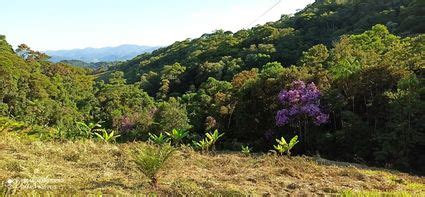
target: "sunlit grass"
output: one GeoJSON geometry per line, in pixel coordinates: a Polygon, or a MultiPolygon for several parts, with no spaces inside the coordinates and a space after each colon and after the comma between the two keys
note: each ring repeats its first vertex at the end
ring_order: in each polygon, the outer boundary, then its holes
{"type": "Polygon", "coordinates": [[[0,182],[3,183],[10,179],[19,180],[58,179],[60,183],[46,183],[39,186],[54,187],[49,190],[31,189],[24,189],[19,185],[13,183],[11,187],[0,187],[0,192],[9,192],[17,195],[28,194],[36,196],[65,194],[88,195],[136,195],[156,194],[160,196],[169,195],[209,196],[213,195],[220,196],[275,195],[282,194],[309,195],[313,193],[352,196],[406,196],[424,193],[424,186],[422,178],[400,173],[377,169],[365,170],[351,167],[320,165],[314,162],[313,158],[296,156],[292,157],[270,155],[266,154],[254,154],[249,157],[244,156],[238,152],[207,154],[202,154],[187,146],[181,146],[170,161],[173,167],[165,171],[158,172],[160,177],[157,188],[151,186],[150,181],[138,168],[130,153],[138,147],[145,147],[146,143],[136,142],[117,144],[109,144],[88,140],[83,140],[60,142],[44,142],[21,139],[14,135],[5,135],[0,140],[0,156],[0,182]]]}
{"type": "Polygon", "coordinates": [[[388,192],[376,191],[342,191],[340,195],[344,197],[411,197],[412,195],[412,193],[401,191],[388,192]]]}

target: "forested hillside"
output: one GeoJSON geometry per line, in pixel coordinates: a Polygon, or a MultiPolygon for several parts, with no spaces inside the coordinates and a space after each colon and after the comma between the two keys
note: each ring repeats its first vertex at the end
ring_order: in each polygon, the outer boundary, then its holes
{"type": "Polygon", "coordinates": [[[314,154],[316,150],[333,158],[359,162],[370,161],[391,166],[396,165],[410,168],[413,163],[418,167],[425,163],[425,158],[421,157],[424,148],[423,101],[424,39],[425,26],[420,21],[424,20],[425,3],[421,1],[363,1],[318,1],[292,16],[282,16],[281,20],[234,33],[230,32],[218,31],[195,39],[180,41],[149,54],[143,54],[115,68],[118,71],[122,71],[127,82],[137,84],[151,96],[162,101],[170,97],[179,97],[186,106],[190,120],[195,132],[203,132],[205,125],[213,122],[215,126],[226,132],[233,140],[254,145],[260,149],[267,150],[272,140],[267,140],[267,136],[289,136],[300,131],[299,126],[275,127],[275,114],[279,107],[277,100],[277,94],[294,80],[299,79],[316,84],[322,92],[322,105],[330,115],[329,123],[321,127],[308,125],[311,144],[303,150],[314,154]]]}
{"type": "MultiPolygon", "coordinates": [[[[151,54],[143,54],[123,65],[120,69],[126,74],[126,78],[133,82],[138,81],[150,71],[159,72],[166,65],[171,65],[177,62],[188,69],[179,78],[184,81],[182,90],[170,88],[170,92],[184,93],[193,84],[197,87],[209,76],[216,76],[207,72],[205,62],[212,64],[228,61],[233,61],[239,67],[223,65],[221,78],[227,80],[236,73],[254,67],[260,68],[267,62],[279,61],[285,66],[299,64],[302,53],[313,46],[319,44],[329,47],[343,35],[358,34],[370,29],[374,24],[384,24],[391,33],[403,37],[416,35],[425,32],[425,25],[420,22],[424,20],[425,2],[417,0],[397,0],[391,1],[361,0],[357,1],[351,0],[321,0],[308,6],[293,16],[283,15],[280,20],[250,29],[241,30],[235,33],[219,31],[209,34],[205,34],[199,38],[177,42],[169,46],[155,51],[151,54]],[[200,73],[205,73],[201,78],[200,73]]],[[[210,68],[211,72],[220,69],[217,65],[210,68]]],[[[160,83],[157,78],[156,84],[160,83]]]]}
{"type": "Polygon", "coordinates": [[[114,66],[123,63],[119,61],[105,62],[96,62],[88,63],[83,61],[77,60],[63,60],[58,63],[62,63],[67,64],[78,67],[94,69],[98,72],[104,71],[108,70],[109,67],[114,66]]]}
{"type": "Polygon", "coordinates": [[[141,54],[133,59],[111,67],[100,75],[88,69],[74,67],[64,63],[47,62],[48,56],[22,45],[14,52],[4,36],[0,37],[0,114],[4,123],[17,121],[31,128],[19,134],[43,140],[74,140],[92,137],[80,127],[84,123],[99,123],[108,130],[117,132],[120,136],[116,141],[148,140],[149,133],[158,135],[176,129],[189,131],[186,143],[200,140],[206,132],[217,130],[225,134],[216,148],[223,150],[240,150],[242,145],[252,147],[253,152],[265,152],[271,149],[279,137],[291,138],[298,134],[300,143],[294,147],[293,154],[319,155],[329,159],[393,168],[414,173],[425,173],[425,95],[424,80],[425,58],[425,2],[421,0],[397,0],[389,1],[367,0],[319,0],[292,16],[283,15],[280,20],[233,33],[221,30],[193,39],[187,39],[149,53],[141,54]]]}

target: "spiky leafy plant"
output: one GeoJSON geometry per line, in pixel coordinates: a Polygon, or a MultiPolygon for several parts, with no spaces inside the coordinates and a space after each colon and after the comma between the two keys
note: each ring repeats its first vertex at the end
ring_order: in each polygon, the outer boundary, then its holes
{"type": "Polygon", "coordinates": [[[101,124],[102,122],[100,121],[96,123],[89,122],[91,123],[80,122],[76,122],[78,130],[79,130],[79,135],[86,138],[91,138],[94,132],[102,132],[103,130],[101,124]]]}
{"type": "Polygon", "coordinates": [[[198,141],[193,141],[194,146],[198,148],[203,152],[208,152],[209,150],[209,146],[210,148],[211,144],[208,140],[208,139],[205,138],[201,140],[197,142],[198,141]]]}
{"type": "Polygon", "coordinates": [[[224,134],[225,133],[220,134],[217,129],[212,133],[206,133],[206,136],[208,140],[212,147],[213,152],[215,149],[215,144],[219,138],[221,138],[224,134]]]}
{"type": "Polygon", "coordinates": [[[242,144],[241,148],[241,152],[246,156],[249,156],[252,150],[252,148],[248,146],[243,146],[242,144]]]}
{"type": "Polygon", "coordinates": [[[165,144],[169,142],[170,142],[170,138],[169,138],[161,133],[158,135],[154,135],[156,134],[149,133],[149,141],[153,142],[154,144],[161,145],[165,144]]]}
{"type": "Polygon", "coordinates": [[[274,145],[274,147],[279,154],[281,155],[286,152],[289,157],[291,153],[290,150],[299,142],[298,140],[298,136],[296,135],[290,140],[289,145],[286,141],[282,136],[280,140],[279,139],[275,139],[277,140],[275,141],[279,143],[276,145],[274,145]]]}
{"type": "Polygon", "coordinates": [[[275,145],[273,145],[274,149],[280,154],[278,155],[283,155],[283,153],[287,150],[284,148],[285,147],[279,144],[275,145]]]}
{"type": "Polygon", "coordinates": [[[169,142],[170,139],[165,136],[161,133],[158,135],[153,134],[149,133],[148,136],[149,134],[149,140],[154,143],[158,145],[162,145],[169,142]]]}
{"type": "Polygon", "coordinates": [[[206,133],[206,137],[203,139],[197,142],[195,141],[193,141],[194,146],[200,149],[201,149],[202,152],[208,152],[211,146],[213,151],[215,150],[215,144],[219,138],[221,138],[224,134],[225,133],[220,134],[217,129],[212,133],[206,133]]]}
{"type": "Polygon", "coordinates": [[[177,129],[173,129],[171,133],[167,132],[166,133],[172,140],[175,145],[178,146],[179,146],[181,142],[184,138],[188,136],[189,132],[187,131],[177,129]]]}
{"type": "Polygon", "coordinates": [[[98,138],[99,139],[102,141],[107,143],[112,142],[116,140],[116,138],[120,137],[120,135],[115,135],[113,130],[112,132],[108,134],[106,130],[104,129],[102,129],[102,135],[98,133],[94,133],[98,138]]]}
{"type": "Polygon", "coordinates": [[[0,132],[4,131],[17,129],[23,127],[24,125],[24,123],[18,122],[5,117],[0,117],[0,132]]]}
{"type": "Polygon", "coordinates": [[[175,150],[173,147],[167,144],[161,146],[151,145],[141,147],[135,151],[133,155],[134,161],[143,174],[149,178],[151,182],[150,183],[153,187],[157,187],[158,179],[157,175],[160,170],[163,169],[169,159],[172,155],[175,150]]]}

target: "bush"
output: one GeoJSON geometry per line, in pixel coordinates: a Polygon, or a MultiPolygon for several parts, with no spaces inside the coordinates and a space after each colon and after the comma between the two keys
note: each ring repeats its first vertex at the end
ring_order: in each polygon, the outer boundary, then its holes
{"type": "Polygon", "coordinates": [[[155,119],[156,131],[159,132],[170,131],[174,129],[187,130],[193,127],[189,124],[189,120],[185,105],[180,104],[178,100],[174,98],[170,98],[167,102],[160,102],[158,105],[158,110],[155,115],[155,119]]]}

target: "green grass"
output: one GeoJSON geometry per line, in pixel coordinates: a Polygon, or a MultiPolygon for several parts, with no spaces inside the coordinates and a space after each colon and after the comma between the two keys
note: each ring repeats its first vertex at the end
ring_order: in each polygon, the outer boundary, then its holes
{"type": "Polygon", "coordinates": [[[413,190],[423,191],[425,194],[425,184],[419,183],[407,183],[406,185],[406,189],[413,190]]]}
{"type": "Polygon", "coordinates": [[[346,197],[410,197],[416,195],[409,192],[401,191],[388,192],[376,191],[344,191],[340,193],[341,196],[346,197]]]}

